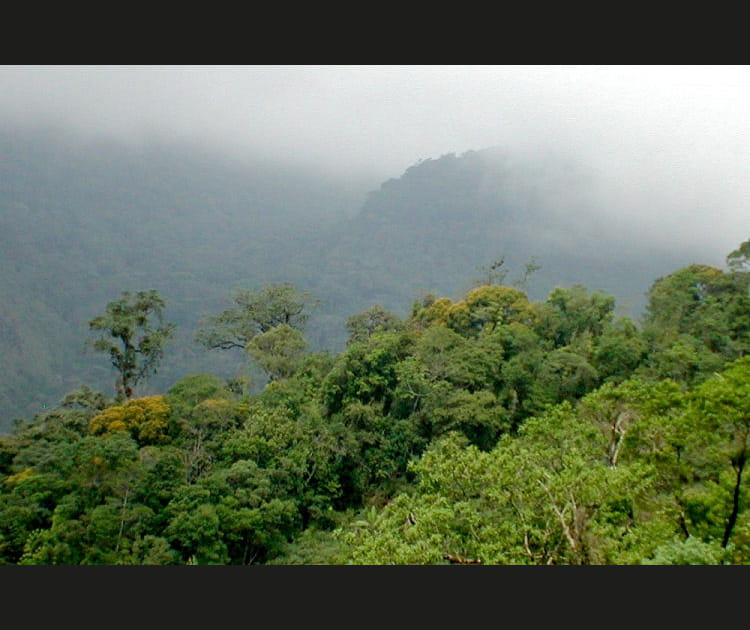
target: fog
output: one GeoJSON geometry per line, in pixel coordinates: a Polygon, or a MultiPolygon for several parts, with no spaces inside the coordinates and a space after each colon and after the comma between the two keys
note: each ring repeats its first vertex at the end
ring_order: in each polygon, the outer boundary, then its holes
{"type": "MultiPolygon", "coordinates": [[[[696,247],[707,264],[722,264],[725,255],[750,236],[747,203],[750,190],[750,66],[385,66],[0,66],[0,116],[5,125],[62,124],[85,136],[110,136],[135,145],[156,139],[200,142],[240,158],[262,155],[271,160],[299,163],[347,177],[364,178],[374,184],[397,176],[420,160],[499,146],[516,160],[534,164],[555,155],[580,165],[591,176],[587,195],[599,211],[599,220],[638,226],[643,239],[696,247]]],[[[575,198],[559,200],[574,212],[575,198]]]]}

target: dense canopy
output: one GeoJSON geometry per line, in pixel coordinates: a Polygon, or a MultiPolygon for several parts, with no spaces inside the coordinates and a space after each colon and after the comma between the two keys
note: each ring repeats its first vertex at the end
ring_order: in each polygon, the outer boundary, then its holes
{"type": "MultiPolygon", "coordinates": [[[[641,323],[615,314],[615,298],[580,284],[553,289],[545,300],[533,301],[520,287],[491,283],[472,287],[458,300],[431,295],[414,300],[409,316],[401,318],[376,303],[349,318],[347,347],[338,354],[310,350],[303,333],[306,316],[316,299],[287,283],[235,294],[235,306],[209,319],[197,337],[217,349],[238,347],[237,368],[253,364],[266,378],[254,389],[210,373],[193,373],[157,395],[124,395],[123,382],[107,393],[84,386],[69,393],[59,405],[17,423],[0,441],[0,564],[155,564],[746,564],[750,562],[750,513],[747,509],[750,444],[750,274],[733,251],[728,271],[696,263],[655,280],[649,292],[647,314],[641,323]]],[[[159,358],[172,327],[162,328],[156,346],[148,346],[151,308],[160,313],[168,299],[152,291],[125,294],[92,323],[118,369],[137,327],[149,329],[141,341],[141,358],[159,358]]],[[[154,363],[134,363],[139,381],[148,379],[154,363]]]]}

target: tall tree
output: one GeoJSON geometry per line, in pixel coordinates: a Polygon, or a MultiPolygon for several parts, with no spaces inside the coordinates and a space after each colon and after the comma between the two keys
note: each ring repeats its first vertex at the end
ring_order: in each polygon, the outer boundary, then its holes
{"type": "Polygon", "coordinates": [[[116,384],[116,395],[119,400],[129,398],[134,394],[134,389],[140,382],[156,372],[165,345],[172,337],[175,324],[163,321],[163,311],[166,304],[155,289],[132,294],[128,291],[122,292],[121,297],[107,304],[106,313],[96,317],[89,322],[89,330],[98,333],[100,337],[86,342],[96,350],[109,354],[112,364],[118,372],[116,384]]]}
{"type": "Polygon", "coordinates": [[[309,310],[316,306],[319,301],[307,292],[297,290],[290,282],[280,284],[264,284],[259,291],[245,290],[236,293],[233,297],[235,306],[207,319],[205,326],[200,329],[196,335],[196,341],[211,349],[245,349],[249,341],[259,334],[265,333],[278,326],[284,324],[299,331],[303,330],[310,316],[309,310]]]}

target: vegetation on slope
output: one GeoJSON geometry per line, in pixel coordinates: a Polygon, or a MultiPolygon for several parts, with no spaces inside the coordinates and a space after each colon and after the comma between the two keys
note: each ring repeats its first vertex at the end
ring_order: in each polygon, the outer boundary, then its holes
{"type": "Polygon", "coordinates": [[[503,254],[508,269],[519,269],[534,256],[540,266],[525,289],[532,300],[543,300],[553,288],[579,282],[617,297],[618,312],[636,317],[643,308],[643,297],[653,277],[682,266],[697,254],[692,249],[673,256],[647,241],[632,222],[608,223],[600,206],[590,198],[586,173],[554,159],[528,167],[488,150],[424,160],[373,190],[373,182],[353,183],[258,159],[239,164],[196,146],[123,146],[107,141],[83,144],[57,130],[0,130],[0,367],[5,375],[0,388],[0,433],[10,430],[13,418],[30,416],[53,405],[84,383],[101,390],[111,382],[108,364],[94,361],[81,345],[89,322],[106,302],[123,291],[157,290],[166,300],[165,318],[176,323],[175,341],[145,393],[156,394],[190,373],[205,371],[227,378],[243,376],[260,386],[262,374],[236,374],[236,353],[217,352],[195,342],[194,333],[206,319],[232,306],[232,297],[265,284],[289,282],[321,299],[304,333],[310,349],[339,352],[346,346],[346,318],[377,304],[400,317],[408,316],[411,301],[432,291],[455,300],[487,275],[478,266],[503,254]]]}
{"type": "MultiPolygon", "coordinates": [[[[581,285],[554,288],[544,300],[533,300],[518,286],[482,283],[456,300],[431,294],[416,299],[408,316],[402,318],[376,304],[348,318],[348,344],[339,354],[307,350],[300,320],[271,318],[270,329],[250,331],[244,357],[222,351],[240,362],[252,361],[268,378],[256,393],[217,375],[201,372],[180,379],[160,394],[116,391],[114,398],[85,386],[70,392],[59,406],[18,422],[0,441],[0,562],[9,564],[744,564],[750,561],[747,463],[750,431],[749,272],[743,270],[745,243],[729,255],[730,271],[694,264],[658,278],[649,290],[647,315],[641,325],[615,312],[615,298],[581,285]]],[[[308,305],[307,294],[284,284],[278,289],[291,300],[274,301],[273,283],[246,301],[252,308],[231,310],[233,324],[252,323],[264,304],[272,311],[294,304],[308,305]]]]}

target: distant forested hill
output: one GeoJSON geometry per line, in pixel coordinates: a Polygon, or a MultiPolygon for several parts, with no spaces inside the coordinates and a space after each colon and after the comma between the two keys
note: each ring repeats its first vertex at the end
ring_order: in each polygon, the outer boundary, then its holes
{"type": "Polygon", "coordinates": [[[172,382],[177,375],[210,368],[222,373],[235,368],[226,357],[209,355],[191,342],[200,316],[226,308],[229,292],[236,287],[253,287],[265,281],[291,281],[303,287],[325,248],[323,242],[332,222],[355,212],[364,195],[362,190],[294,169],[265,164],[239,165],[193,146],[133,149],[112,143],[83,143],[54,132],[5,132],[0,135],[0,361],[4,377],[0,390],[0,427],[7,427],[11,418],[35,412],[83,382],[99,388],[111,388],[111,371],[104,357],[83,355],[88,321],[123,290],[158,289],[168,303],[167,317],[178,324],[178,332],[153,387],[172,382]]]}
{"type": "Polygon", "coordinates": [[[531,275],[525,288],[534,299],[543,299],[555,286],[582,283],[594,290],[599,289],[618,297],[618,310],[635,318],[644,307],[646,290],[657,276],[694,261],[695,251],[654,247],[626,217],[616,223],[597,205],[601,202],[592,194],[594,176],[583,166],[552,158],[530,163],[507,154],[498,148],[425,160],[409,168],[399,179],[391,179],[369,194],[359,214],[338,227],[340,234],[327,257],[330,276],[339,276],[341,286],[359,285],[351,299],[385,303],[391,309],[405,312],[419,293],[434,292],[459,297],[473,280],[486,280],[488,266],[502,259],[506,284],[521,280],[525,265],[533,259],[542,267],[531,275]]]}
{"type": "Polygon", "coordinates": [[[14,418],[32,415],[83,383],[111,393],[114,376],[105,357],[84,353],[88,322],[123,290],[157,289],[167,304],[166,317],[178,324],[176,339],[169,345],[159,374],[146,387],[159,392],[188,373],[209,372],[228,377],[236,374],[241,356],[203,350],[192,341],[201,317],[227,309],[231,290],[258,287],[265,282],[290,282],[321,299],[306,335],[313,348],[340,350],[346,340],[346,318],[375,304],[406,315],[415,299],[428,292],[457,296],[501,257],[511,283],[533,257],[541,267],[528,281],[528,293],[537,300],[555,286],[579,282],[614,295],[621,310],[636,316],[645,302],[644,294],[657,276],[701,259],[695,252],[670,253],[641,245],[634,235],[603,220],[588,193],[587,171],[554,160],[533,164],[519,162],[497,150],[474,151],[422,161],[370,191],[359,183],[263,161],[239,163],[197,147],[160,144],[135,149],[107,141],[83,143],[55,130],[0,131],[0,370],[0,431],[8,428],[14,418]]]}

